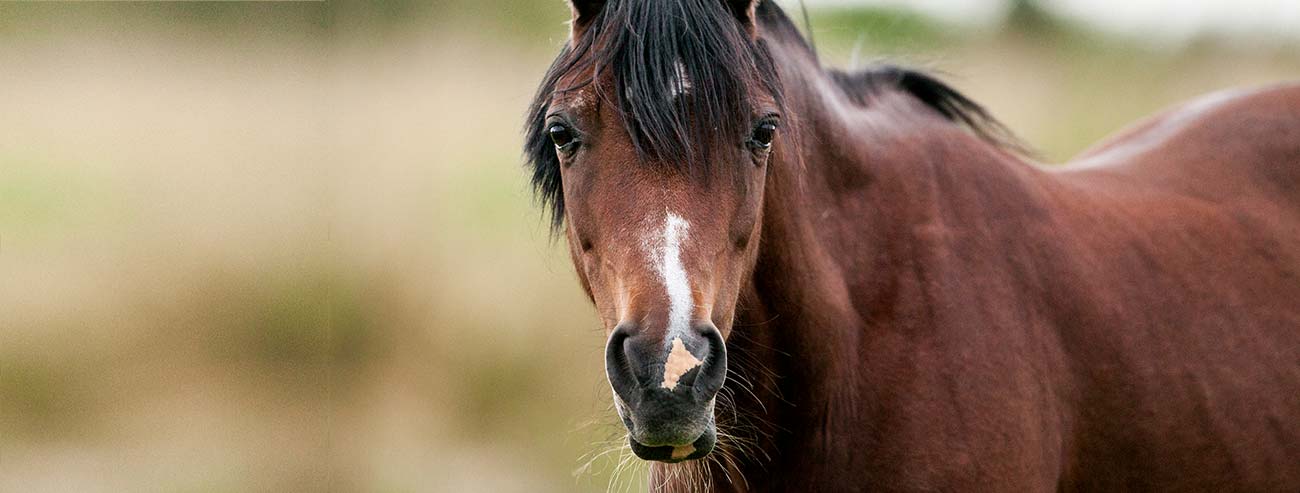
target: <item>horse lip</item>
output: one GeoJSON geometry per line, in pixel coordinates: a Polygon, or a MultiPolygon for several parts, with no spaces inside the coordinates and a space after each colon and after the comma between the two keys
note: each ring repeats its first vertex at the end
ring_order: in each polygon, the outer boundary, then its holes
{"type": "Polygon", "coordinates": [[[677,446],[672,445],[650,446],[644,445],[638,442],[629,434],[628,440],[633,453],[638,457],[644,460],[649,460],[667,463],[675,463],[703,458],[711,452],[716,443],[716,432],[711,428],[691,443],[677,446]]]}

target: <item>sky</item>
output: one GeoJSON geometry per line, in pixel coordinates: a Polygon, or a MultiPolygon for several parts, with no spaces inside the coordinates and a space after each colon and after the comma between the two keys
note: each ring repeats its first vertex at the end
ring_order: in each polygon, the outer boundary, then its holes
{"type": "MultiPolygon", "coordinates": [[[[1042,0],[1039,4],[1049,11],[1101,31],[1145,39],[1157,44],[1179,44],[1190,41],[1199,35],[1208,34],[1248,42],[1300,44],[1300,0],[1042,0]]],[[[809,6],[864,5],[887,6],[914,10],[950,23],[968,25],[995,25],[1003,19],[1010,6],[1010,0],[804,0],[809,6]]],[[[782,0],[785,5],[797,5],[797,0],[782,0]]]]}

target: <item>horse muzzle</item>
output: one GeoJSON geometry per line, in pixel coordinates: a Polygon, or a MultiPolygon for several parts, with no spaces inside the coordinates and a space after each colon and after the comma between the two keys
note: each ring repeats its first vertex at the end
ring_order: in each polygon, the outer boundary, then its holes
{"type": "Polygon", "coordinates": [[[687,331],[669,336],[666,344],[664,336],[648,334],[633,323],[623,323],[612,333],[606,349],[606,372],[615,395],[616,408],[629,432],[629,442],[634,453],[642,459],[669,462],[697,459],[706,456],[716,443],[716,426],[714,418],[715,397],[726,379],[726,347],[720,332],[711,324],[697,324],[687,331]]]}

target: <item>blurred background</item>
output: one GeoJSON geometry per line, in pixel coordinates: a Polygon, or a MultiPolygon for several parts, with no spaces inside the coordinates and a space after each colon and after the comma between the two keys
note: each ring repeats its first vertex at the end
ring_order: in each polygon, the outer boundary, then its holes
{"type": "MultiPolygon", "coordinates": [[[[567,9],[560,0],[435,0],[431,3],[258,3],[0,4],[0,492],[475,491],[644,491],[644,467],[616,451],[593,458],[621,440],[603,376],[602,333],[575,279],[562,243],[551,242],[520,165],[520,125],[535,86],[567,35],[567,9]]],[[[1300,78],[1300,5],[1292,0],[1164,1],[807,0],[812,31],[827,64],[905,63],[933,69],[990,110],[1052,162],[1060,162],[1138,118],[1207,91],[1300,78]]],[[[798,3],[781,2],[802,26],[798,3]]]]}

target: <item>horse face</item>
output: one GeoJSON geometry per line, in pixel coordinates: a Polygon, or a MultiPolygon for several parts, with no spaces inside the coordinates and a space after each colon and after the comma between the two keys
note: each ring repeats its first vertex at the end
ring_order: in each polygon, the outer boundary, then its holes
{"type": "Polygon", "coordinates": [[[606,369],[618,413],[628,429],[632,449],[640,458],[672,462],[705,457],[715,445],[714,401],[727,375],[726,337],[730,333],[739,294],[755,263],[770,150],[777,126],[777,76],[765,49],[760,47],[754,15],[757,0],[719,0],[715,2],[665,2],[574,0],[571,40],[546,77],[530,111],[527,144],[535,186],[562,224],[580,281],[599,312],[607,332],[606,369]]]}
{"type": "Polygon", "coordinates": [[[599,83],[554,98],[547,124],[560,161],[565,209],[565,233],[579,278],[597,308],[607,330],[606,370],[620,417],[628,429],[633,450],[640,458],[673,462],[706,456],[715,444],[714,399],[726,378],[726,337],[730,333],[738,295],[755,263],[768,158],[778,121],[770,107],[758,106],[744,126],[752,131],[707,143],[712,161],[703,166],[645,160],[636,151],[620,116],[597,96],[610,90],[599,83]]]}

